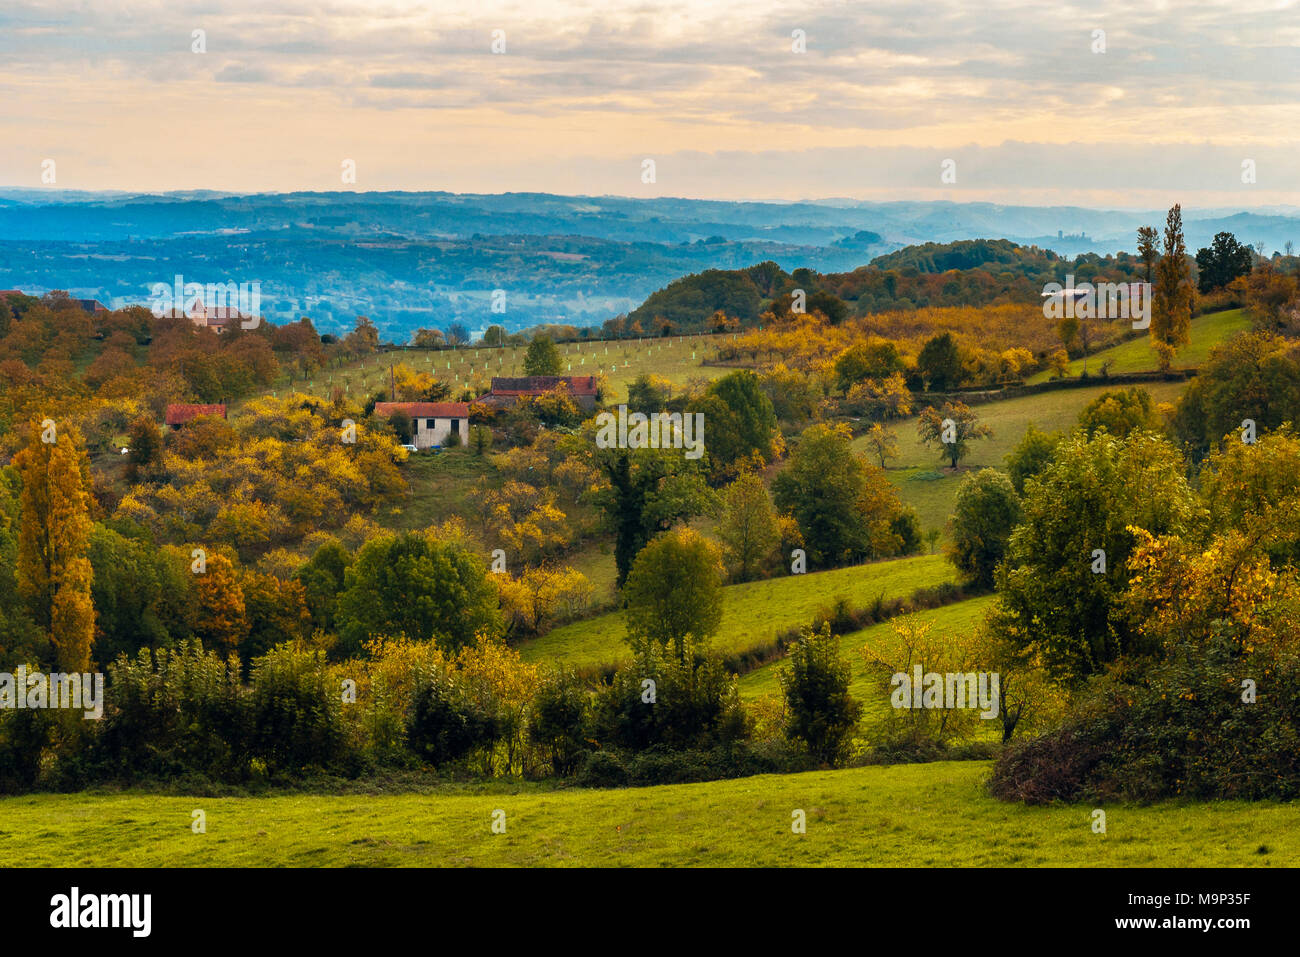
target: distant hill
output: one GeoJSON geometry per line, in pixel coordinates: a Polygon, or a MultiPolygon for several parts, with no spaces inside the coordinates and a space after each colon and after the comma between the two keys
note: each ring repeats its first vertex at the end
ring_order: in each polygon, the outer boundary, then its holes
{"type": "Polygon", "coordinates": [[[805,268],[787,272],[773,261],[738,270],[708,270],[677,279],[652,294],[626,317],[649,335],[661,330],[666,321],[674,332],[705,331],[714,312],[720,309],[744,325],[755,324],[769,310],[778,315],[790,311],[793,290],[803,289],[807,310],[818,308],[831,317],[931,306],[964,306],[1014,302],[1039,302],[1044,283],[1073,274],[1078,282],[1095,280],[1132,281],[1142,278],[1144,268],[1134,255],[1126,253],[1103,257],[1091,252],[1067,260],[1050,251],[1005,240],[977,240],[914,245],[877,257],[867,265],[848,272],[819,273],[805,268]]]}
{"type": "MultiPolygon", "coordinates": [[[[1012,274],[979,289],[997,295],[1028,295],[1015,281],[1048,272],[1051,255],[1111,254],[1132,247],[1137,225],[1162,223],[1165,211],[1131,212],[1062,207],[1016,207],[982,203],[732,202],[665,198],[587,197],[529,193],[457,194],[442,192],[311,192],[241,195],[202,190],[154,195],[16,189],[0,191],[0,287],[40,293],[57,288],[116,307],[149,301],[150,288],[180,275],[192,282],[260,281],[266,317],[283,322],[307,314],[326,332],[350,328],[358,314],[369,315],[387,338],[403,341],[419,326],[446,328],[455,321],[478,331],[495,322],[512,331],[540,324],[595,325],[654,301],[652,309],[693,318],[712,306],[749,319],[773,293],[744,270],[769,260],[785,278],[804,268],[866,310],[901,297],[898,289],[875,285],[889,271],[898,271],[904,300],[962,299],[964,290],[924,290],[906,271],[937,275],[950,268],[1012,274]],[[711,271],[738,273],[672,287],[674,280],[711,271]],[[492,311],[495,290],[505,291],[505,313],[492,311]],[[852,279],[869,262],[873,271],[852,279]]],[[[1277,250],[1300,233],[1296,209],[1272,209],[1262,212],[1184,210],[1188,248],[1206,245],[1220,228],[1277,250]]]]}

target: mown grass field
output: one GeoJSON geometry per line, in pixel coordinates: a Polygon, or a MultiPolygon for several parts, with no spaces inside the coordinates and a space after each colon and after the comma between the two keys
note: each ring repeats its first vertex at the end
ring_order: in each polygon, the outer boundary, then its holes
{"type": "MultiPolygon", "coordinates": [[[[1199,368],[1204,362],[1213,346],[1249,328],[1250,322],[1243,309],[1199,315],[1191,320],[1188,345],[1174,354],[1173,369],[1199,368]]],[[[1104,363],[1110,362],[1109,372],[1113,374],[1156,371],[1159,364],[1149,336],[1145,333],[1139,337],[1100,351],[1087,358],[1087,369],[1096,376],[1104,363]]],[[[1072,361],[1069,366],[1069,375],[1076,378],[1084,369],[1083,357],[1072,361]]],[[[1030,378],[1029,383],[1046,381],[1053,376],[1050,371],[1044,371],[1030,378]]]]}
{"type": "MultiPolygon", "coordinates": [[[[498,348],[468,348],[438,351],[410,349],[372,355],[314,373],[307,381],[281,382],[277,389],[291,388],[312,395],[327,397],[335,385],[341,386],[350,397],[361,399],[388,386],[390,365],[403,364],[418,372],[427,372],[450,385],[454,395],[467,387],[486,392],[492,376],[522,376],[526,346],[498,348]]],[[[704,335],[558,344],[566,375],[606,374],[613,392],[609,402],[626,401],[628,385],[642,373],[654,373],[682,386],[692,377],[713,379],[733,370],[701,364],[712,355],[721,337],[704,335]]]]}
{"type": "MultiPolygon", "coordinates": [[[[1077,423],[1079,414],[1086,405],[1104,392],[1124,386],[1112,384],[1066,389],[973,406],[980,422],[992,428],[992,437],[971,441],[969,454],[955,474],[948,470],[937,446],[925,446],[917,436],[917,416],[901,420],[889,426],[898,435],[899,457],[887,462],[889,478],[896,486],[903,501],[916,509],[924,528],[943,528],[951,512],[957,488],[966,472],[986,467],[1003,468],[1005,455],[1019,443],[1030,423],[1046,431],[1066,430],[1077,423]]],[[[1175,401],[1186,385],[1181,382],[1143,383],[1155,403],[1175,401]]],[[[860,437],[853,442],[856,450],[865,451],[865,439],[860,437]]]]}
{"type": "Polygon", "coordinates": [[[1259,867],[1300,865],[1300,804],[1226,802],[1105,807],[1107,832],[1092,833],[1091,805],[1029,807],[995,801],[983,792],[988,762],[948,762],[932,764],[885,766],[636,789],[542,791],[533,786],[497,787],[477,793],[458,788],[427,794],[219,798],[113,794],[41,795],[0,799],[0,855],[13,867],[130,866],[885,866],[1259,867]],[[191,833],[192,810],[206,812],[206,834],[191,833]],[[806,834],[792,834],[792,811],[806,812],[806,834]],[[491,834],[492,813],[505,811],[506,833],[491,834]]]}
{"type": "MultiPolygon", "coordinates": [[[[920,589],[956,579],[951,565],[942,555],[934,554],[801,575],[791,575],[725,587],[722,624],[711,646],[725,654],[762,646],[784,630],[808,623],[817,612],[832,605],[836,598],[845,596],[854,607],[870,604],[876,597],[901,598],[920,589]]],[[[625,640],[625,620],[622,612],[612,612],[560,627],[539,638],[519,646],[524,659],[574,667],[588,667],[630,660],[631,654],[625,640]]]]}

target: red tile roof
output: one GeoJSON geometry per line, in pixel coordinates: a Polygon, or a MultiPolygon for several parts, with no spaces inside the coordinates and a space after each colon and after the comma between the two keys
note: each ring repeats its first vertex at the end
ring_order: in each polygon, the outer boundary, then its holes
{"type": "Polygon", "coordinates": [[[199,416],[220,416],[226,419],[226,406],[222,404],[169,404],[166,410],[165,421],[168,426],[183,424],[199,416]]]}
{"type": "Polygon", "coordinates": [[[451,402],[380,402],[375,405],[374,413],[385,418],[400,410],[413,418],[467,418],[469,414],[469,407],[467,403],[451,402]]]}
{"type": "Polygon", "coordinates": [[[561,384],[567,384],[570,395],[597,395],[596,376],[531,376],[529,377],[492,377],[490,394],[496,396],[540,395],[554,390],[561,384]]]}

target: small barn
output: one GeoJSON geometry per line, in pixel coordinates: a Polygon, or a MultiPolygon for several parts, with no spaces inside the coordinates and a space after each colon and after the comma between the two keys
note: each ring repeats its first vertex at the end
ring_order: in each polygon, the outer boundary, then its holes
{"type": "Polygon", "coordinates": [[[454,434],[458,443],[464,444],[468,436],[469,420],[469,407],[467,403],[449,402],[380,402],[375,405],[374,412],[376,416],[387,418],[398,412],[405,413],[412,422],[412,445],[421,450],[449,444],[448,439],[454,434]]]}

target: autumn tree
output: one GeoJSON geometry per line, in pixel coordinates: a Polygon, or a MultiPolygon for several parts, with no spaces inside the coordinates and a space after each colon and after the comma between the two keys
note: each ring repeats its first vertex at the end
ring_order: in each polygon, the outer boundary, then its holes
{"type": "Polygon", "coordinates": [[[212,552],[204,557],[202,571],[195,575],[194,590],[196,609],[194,631],[208,649],[218,651],[223,657],[239,652],[250,629],[244,595],[234,563],[227,556],[212,552]]]}
{"type": "Polygon", "coordinates": [[[32,620],[18,591],[17,582],[18,547],[20,525],[18,475],[13,467],[0,468],[0,662],[13,663],[28,660],[34,661],[46,640],[32,620]]]}
{"type": "Polygon", "coordinates": [[[1294,274],[1283,272],[1274,267],[1271,261],[1264,260],[1258,269],[1234,280],[1231,285],[1232,291],[1243,295],[1255,326],[1260,329],[1294,335],[1297,327],[1297,298],[1300,287],[1294,274]]]}
{"type": "Polygon", "coordinates": [[[33,621],[49,641],[58,670],[66,672],[83,672],[89,670],[94,636],[94,611],[91,594],[93,571],[87,552],[91,528],[89,466],[76,429],[47,420],[32,425],[26,446],[13,459],[22,487],[20,502],[21,517],[17,561],[17,588],[33,621]]]}
{"type": "Polygon", "coordinates": [[[897,458],[899,454],[899,448],[896,433],[875,422],[864,437],[867,448],[878,458],[882,469],[886,468],[886,459],[897,458]]]}
{"type": "Polygon", "coordinates": [[[993,436],[992,430],[979,422],[977,414],[962,402],[946,402],[939,410],[929,406],[922,412],[918,424],[918,437],[927,445],[939,444],[941,456],[950,461],[951,467],[956,469],[960,460],[966,457],[970,450],[969,443],[974,440],[993,436]]]}
{"type": "Polygon", "coordinates": [[[882,421],[888,421],[906,416],[912,412],[913,396],[902,373],[895,372],[883,380],[868,379],[851,386],[846,398],[846,408],[851,411],[859,410],[869,418],[882,421]]]}
{"type": "Polygon", "coordinates": [[[157,470],[162,464],[162,437],[157,423],[150,415],[143,415],[132,422],[128,435],[128,461],[130,469],[128,477],[133,480],[142,472],[147,475],[157,470]]]}
{"type": "Polygon", "coordinates": [[[1171,364],[1174,351],[1188,343],[1194,292],[1184,241],[1180,205],[1176,204],[1169,210],[1164,235],[1164,253],[1156,267],[1156,281],[1153,294],[1150,333],[1162,370],[1167,370],[1171,364]]]}

